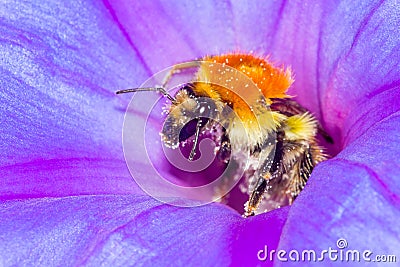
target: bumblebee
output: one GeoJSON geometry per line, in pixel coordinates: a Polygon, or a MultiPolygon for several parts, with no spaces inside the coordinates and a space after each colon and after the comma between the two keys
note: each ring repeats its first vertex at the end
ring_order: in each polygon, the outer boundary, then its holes
{"type": "MultiPolygon", "coordinates": [[[[174,149],[192,138],[193,144],[188,160],[193,160],[201,133],[207,132],[217,144],[215,154],[219,160],[226,163],[233,160],[245,167],[244,181],[241,185],[242,192],[248,194],[249,198],[245,205],[243,217],[247,217],[292,203],[304,187],[314,167],[327,157],[317,138],[319,133],[331,144],[332,140],[313,115],[290,97],[286,92],[294,81],[291,69],[274,66],[267,58],[241,53],[230,53],[216,56],[209,56],[187,63],[175,65],[163,81],[161,86],[146,88],[136,88],[117,91],[116,94],[144,91],[155,91],[161,93],[171,101],[166,108],[168,116],[160,133],[163,144],[174,149]],[[195,78],[182,86],[175,95],[169,94],[166,88],[171,77],[186,68],[196,68],[195,78]]],[[[231,176],[224,179],[233,179],[231,176]]],[[[220,188],[224,186],[222,181],[220,188]]]]}

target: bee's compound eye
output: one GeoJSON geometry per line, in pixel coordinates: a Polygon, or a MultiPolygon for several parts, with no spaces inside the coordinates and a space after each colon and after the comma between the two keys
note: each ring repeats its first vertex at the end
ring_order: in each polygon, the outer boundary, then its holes
{"type": "MultiPolygon", "coordinates": [[[[193,119],[184,125],[178,124],[174,119],[168,118],[164,124],[161,134],[163,142],[169,147],[176,148],[181,142],[185,141],[195,134],[196,130],[196,126],[199,119],[193,119]]],[[[201,127],[207,123],[207,119],[203,118],[201,122],[201,127]]]]}
{"type": "Polygon", "coordinates": [[[195,134],[196,130],[197,121],[198,121],[197,119],[193,119],[183,126],[179,133],[179,142],[182,142],[186,140],[195,134]]]}
{"type": "Polygon", "coordinates": [[[217,115],[217,107],[215,102],[209,98],[191,98],[181,103],[171,110],[163,126],[161,134],[163,142],[169,147],[175,148],[179,146],[180,143],[195,135],[198,122],[200,118],[200,127],[205,126],[210,119],[215,119],[217,115]]]}
{"type": "Polygon", "coordinates": [[[161,134],[162,140],[167,147],[170,147],[174,148],[178,147],[179,143],[179,136],[180,128],[176,120],[172,117],[168,117],[164,123],[163,128],[160,134],[161,134]]]}

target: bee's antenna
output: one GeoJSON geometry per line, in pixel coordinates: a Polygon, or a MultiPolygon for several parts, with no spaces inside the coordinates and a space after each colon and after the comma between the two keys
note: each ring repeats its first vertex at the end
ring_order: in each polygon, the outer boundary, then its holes
{"type": "Polygon", "coordinates": [[[116,94],[120,94],[127,93],[136,92],[151,91],[160,92],[170,100],[174,102],[176,102],[176,99],[172,96],[162,87],[145,87],[141,88],[133,88],[120,90],[116,92],[116,94]]]}
{"type": "Polygon", "coordinates": [[[188,159],[191,161],[192,161],[195,155],[195,153],[198,141],[201,125],[201,119],[199,118],[197,122],[196,129],[194,144],[191,151],[188,159]]]}

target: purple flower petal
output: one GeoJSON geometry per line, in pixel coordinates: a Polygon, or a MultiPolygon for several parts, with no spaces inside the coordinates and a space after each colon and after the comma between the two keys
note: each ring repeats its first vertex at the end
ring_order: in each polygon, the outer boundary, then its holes
{"type": "Polygon", "coordinates": [[[349,2],[329,3],[260,2],[253,5],[211,1],[198,3],[162,1],[141,2],[120,1],[111,3],[46,3],[39,5],[22,2],[15,5],[1,5],[2,14],[9,14],[0,24],[2,55],[0,105],[6,110],[1,118],[0,164],[3,175],[0,184],[2,199],[90,194],[133,194],[129,196],[96,196],[10,200],[2,202],[0,234],[2,252],[0,262],[9,265],[29,264],[33,265],[88,264],[124,265],[128,264],[185,265],[257,265],[257,251],[264,247],[290,249],[326,249],[334,246],[338,238],[346,238],[351,249],[370,249],[377,253],[393,253],[398,246],[399,190],[398,154],[399,126],[399,11],[394,1],[355,3],[349,2]],[[180,61],[236,49],[271,54],[272,59],[291,66],[296,74],[296,82],[292,91],[304,105],[316,113],[336,141],[336,150],[344,149],[337,157],[318,166],[305,189],[291,208],[281,209],[246,220],[229,208],[216,204],[187,209],[164,205],[140,194],[124,164],[120,138],[123,111],[129,98],[115,98],[113,90],[139,85],[151,74],[180,61]],[[392,227],[386,231],[383,225],[392,227]]]}
{"type": "Polygon", "coordinates": [[[119,160],[96,158],[72,158],[68,159],[37,160],[28,163],[16,164],[2,168],[1,193],[0,199],[7,199],[36,197],[57,196],[97,194],[144,194],[136,185],[131,177],[124,161],[119,160]]]}
{"type": "Polygon", "coordinates": [[[316,168],[306,188],[290,210],[279,247],[288,251],[292,249],[313,249],[321,251],[330,247],[337,249],[336,242],[339,238],[345,238],[349,245],[348,249],[371,249],[374,253],[371,258],[378,254],[396,254],[396,249],[399,245],[400,228],[396,224],[400,215],[399,206],[400,175],[398,169],[400,160],[397,156],[400,151],[398,142],[400,99],[399,92],[399,67],[397,63],[400,57],[399,46],[399,10],[392,1],[370,4],[365,8],[360,8],[357,3],[338,6],[327,16],[328,25],[335,25],[322,30],[323,41],[321,46],[319,80],[322,112],[329,130],[335,134],[345,149],[333,159],[322,164],[316,168]],[[387,231],[386,225],[392,225],[387,231]],[[337,39],[344,41],[338,43],[337,39]]]}
{"type": "Polygon", "coordinates": [[[0,214],[2,221],[0,236],[0,247],[5,257],[0,258],[0,262],[5,265],[61,265],[120,266],[124,265],[189,266],[225,266],[231,264],[246,263],[255,264],[257,247],[263,247],[266,239],[271,240],[271,245],[276,247],[285,218],[286,209],[279,210],[270,215],[260,216],[246,222],[234,211],[220,205],[211,205],[188,209],[162,204],[146,196],[83,196],[79,197],[47,198],[18,201],[6,201],[1,204],[0,214]],[[264,236],[262,244],[253,239],[254,236],[264,236]]]}
{"type": "Polygon", "coordinates": [[[132,85],[148,76],[139,59],[102,4],[93,4],[83,7],[81,3],[60,5],[54,2],[47,2],[40,6],[27,2],[22,2],[17,5],[1,5],[2,14],[9,14],[1,23],[0,31],[2,48],[0,53],[2,59],[0,105],[3,111],[0,121],[2,132],[0,136],[0,165],[4,174],[0,183],[0,191],[3,196],[56,196],[87,193],[131,193],[135,186],[124,163],[121,141],[123,114],[127,102],[120,102],[115,97],[114,90],[132,85]],[[118,168],[117,177],[110,177],[114,168],[118,168]]]}
{"type": "Polygon", "coordinates": [[[4,65],[1,82],[2,88],[8,88],[1,95],[1,105],[7,108],[2,120],[2,172],[1,189],[2,201],[0,234],[2,242],[1,262],[7,265],[21,264],[48,265],[85,263],[95,265],[101,262],[106,264],[155,262],[160,264],[193,262],[198,265],[205,265],[204,256],[209,257],[209,263],[247,262],[247,258],[254,262],[253,256],[264,243],[276,248],[286,215],[287,208],[245,221],[235,212],[224,206],[214,205],[191,209],[176,208],[161,204],[147,197],[141,197],[126,168],[120,143],[123,110],[128,103],[117,99],[112,91],[142,82],[149,73],[140,55],[136,54],[132,43],[127,40],[105,8],[101,6],[83,7],[79,4],[59,7],[57,3],[47,3],[41,6],[33,6],[27,2],[19,6],[3,6],[4,13],[11,14],[1,25],[4,65]],[[121,194],[134,193],[131,197],[104,196],[49,198],[44,197],[89,194],[121,194]],[[263,237],[257,240],[248,237],[257,235],[263,237]],[[142,254],[150,249],[156,253],[142,254]],[[42,197],[37,199],[26,199],[30,197],[42,197]],[[21,198],[25,200],[3,200],[21,198]],[[52,14],[57,9],[57,17],[52,14]]]}

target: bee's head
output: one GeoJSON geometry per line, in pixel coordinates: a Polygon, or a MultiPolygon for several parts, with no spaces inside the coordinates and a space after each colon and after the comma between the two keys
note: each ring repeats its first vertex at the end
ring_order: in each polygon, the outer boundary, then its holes
{"type": "Polygon", "coordinates": [[[164,123],[161,133],[162,139],[165,145],[169,147],[175,148],[179,146],[179,144],[195,134],[198,127],[202,128],[210,119],[216,118],[219,112],[216,104],[213,99],[204,97],[199,97],[194,94],[190,84],[187,84],[176,93],[175,97],[175,101],[173,101],[169,109],[168,115],[164,123]]]}

